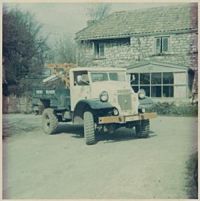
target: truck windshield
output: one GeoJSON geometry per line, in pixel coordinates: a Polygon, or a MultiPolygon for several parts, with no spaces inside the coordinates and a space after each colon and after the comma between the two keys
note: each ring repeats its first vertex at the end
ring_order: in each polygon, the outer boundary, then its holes
{"type": "Polygon", "coordinates": [[[125,81],[125,73],[123,72],[115,72],[109,73],[105,72],[107,73],[103,72],[104,73],[100,72],[94,72],[96,73],[91,73],[91,76],[92,82],[105,81],[111,80],[112,81],[125,81]]]}

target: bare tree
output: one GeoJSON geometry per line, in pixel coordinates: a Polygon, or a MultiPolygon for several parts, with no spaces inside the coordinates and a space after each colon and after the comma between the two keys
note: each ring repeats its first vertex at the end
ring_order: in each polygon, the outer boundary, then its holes
{"type": "Polygon", "coordinates": [[[102,19],[108,15],[110,13],[111,9],[111,4],[107,3],[96,3],[98,4],[94,4],[89,8],[87,10],[87,16],[89,16],[90,20],[94,20],[94,21],[102,19]]]}
{"type": "Polygon", "coordinates": [[[54,50],[54,59],[56,63],[75,63],[76,56],[75,49],[75,44],[73,40],[72,40],[70,36],[68,36],[62,35],[64,36],[60,36],[56,41],[55,46],[53,52],[54,50]]]}

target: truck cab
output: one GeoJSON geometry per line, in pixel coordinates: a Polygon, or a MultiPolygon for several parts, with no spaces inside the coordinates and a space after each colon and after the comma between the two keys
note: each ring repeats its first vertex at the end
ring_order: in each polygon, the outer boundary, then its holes
{"type": "Polygon", "coordinates": [[[138,100],[138,94],[133,91],[127,79],[126,73],[126,69],[106,68],[100,68],[96,69],[90,68],[84,69],[84,71],[78,68],[71,70],[70,75],[71,81],[70,79],[71,102],[71,107],[73,111],[79,101],[84,100],[94,100],[98,101],[103,104],[108,103],[112,105],[112,106],[116,108],[115,113],[119,115],[130,115],[135,114],[139,111],[137,111],[139,103],[138,100]]]}

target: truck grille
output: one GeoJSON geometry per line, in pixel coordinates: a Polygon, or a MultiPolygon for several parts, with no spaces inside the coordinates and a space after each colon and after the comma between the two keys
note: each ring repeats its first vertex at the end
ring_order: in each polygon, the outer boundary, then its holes
{"type": "Polygon", "coordinates": [[[128,110],[132,109],[131,98],[131,94],[118,94],[118,102],[121,108],[121,110],[128,110]]]}

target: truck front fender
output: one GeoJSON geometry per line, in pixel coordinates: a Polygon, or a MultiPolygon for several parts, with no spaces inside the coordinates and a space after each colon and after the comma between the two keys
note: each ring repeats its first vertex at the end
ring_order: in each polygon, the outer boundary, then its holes
{"type": "Polygon", "coordinates": [[[100,110],[104,111],[108,109],[112,109],[114,107],[108,102],[102,102],[99,100],[93,99],[87,100],[89,99],[84,99],[86,100],[81,100],[76,104],[73,115],[73,119],[74,123],[79,124],[83,124],[83,115],[85,111],[92,110],[90,111],[100,110]]]}
{"type": "Polygon", "coordinates": [[[85,103],[89,105],[91,109],[95,109],[93,110],[98,109],[106,109],[113,108],[113,106],[108,102],[103,102],[97,99],[97,100],[95,99],[93,100],[83,100],[79,101],[79,103],[77,105],[80,103],[83,104],[81,103],[85,103]]]}

